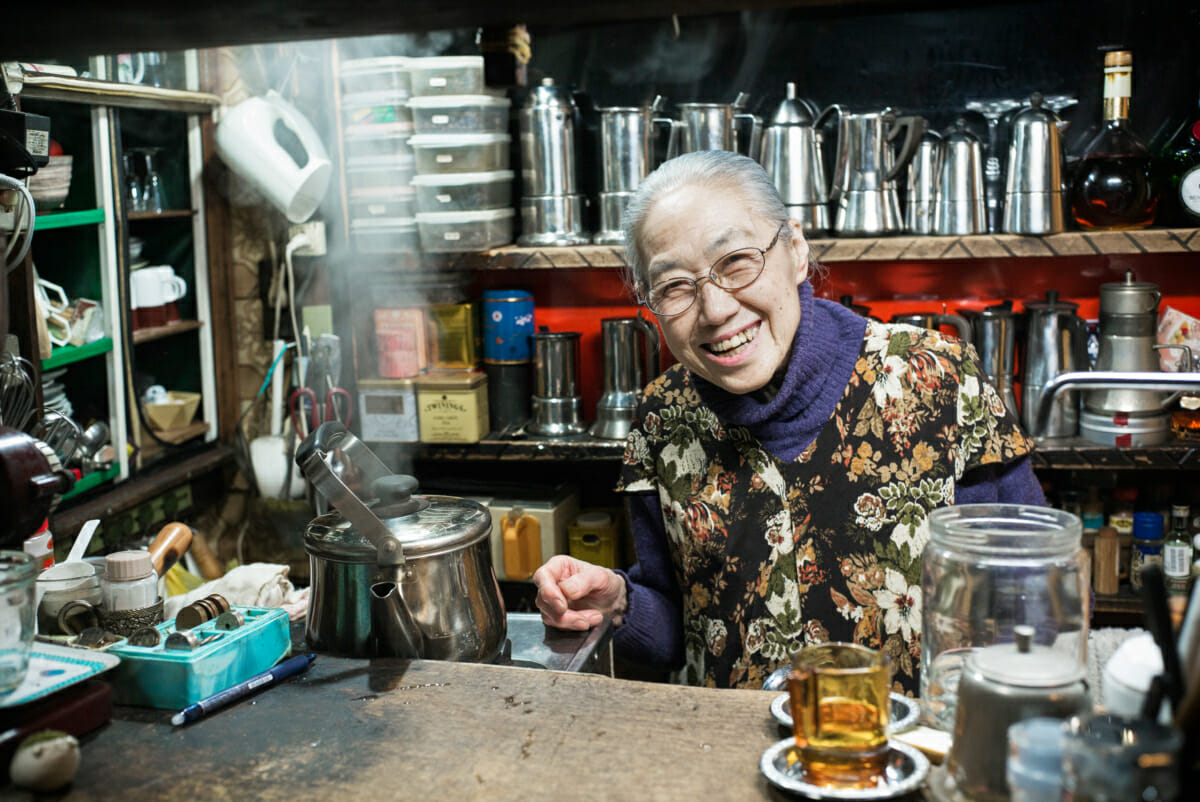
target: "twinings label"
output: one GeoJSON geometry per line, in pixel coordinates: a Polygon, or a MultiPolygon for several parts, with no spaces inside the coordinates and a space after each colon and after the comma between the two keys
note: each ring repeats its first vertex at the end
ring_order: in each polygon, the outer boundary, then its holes
{"type": "Polygon", "coordinates": [[[487,408],[486,385],[481,385],[461,392],[427,391],[418,393],[418,418],[421,442],[429,443],[477,443],[486,431],[488,413],[487,408]]]}

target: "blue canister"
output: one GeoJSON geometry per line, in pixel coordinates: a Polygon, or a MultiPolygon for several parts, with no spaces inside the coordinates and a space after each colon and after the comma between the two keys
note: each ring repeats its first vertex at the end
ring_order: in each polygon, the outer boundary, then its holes
{"type": "Polygon", "coordinates": [[[1134,513],[1133,538],[1130,555],[1130,584],[1136,590],[1140,590],[1142,583],[1141,572],[1144,567],[1151,564],[1162,565],[1162,551],[1165,537],[1164,518],[1161,513],[1145,511],[1134,513]]]}
{"type": "Polygon", "coordinates": [[[519,290],[484,290],[482,299],[483,327],[483,358],[486,363],[528,363],[532,357],[530,335],[534,333],[534,300],[531,293],[519,290]]]}

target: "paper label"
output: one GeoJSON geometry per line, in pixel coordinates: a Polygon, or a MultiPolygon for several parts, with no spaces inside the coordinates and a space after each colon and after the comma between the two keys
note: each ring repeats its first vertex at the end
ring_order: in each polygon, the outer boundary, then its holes
{"type": "Polygon", "coordinates": [[[448,154],[438,154],[436,157],[436,162],[440,164],[450,164],[453,160],[453,156],[448,154]]]}
{"type": "Polygon", "coordinates": [[[449,115],[443,114],[436,114],[431,117],[432,123],[436,125],[444,125],[449,123],[450,119],[449,115]]]}
{"type": "Polygon", "coordinates": [[[1188,171],[1180,180],[1179,191],[1179,197],[1182,207],[1193,215],[1200,216],[1200,165],[1188,171]]]}

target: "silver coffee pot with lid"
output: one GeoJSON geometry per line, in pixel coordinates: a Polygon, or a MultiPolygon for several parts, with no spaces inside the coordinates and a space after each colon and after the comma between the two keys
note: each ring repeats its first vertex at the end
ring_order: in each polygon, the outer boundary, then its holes
{"type": "Polygon", "coordinates": [[[1062,232],[1065,228],[1063,197],[1063,160],[1061,136],[1069,123],[1059,118],[1051,109],[1043,107],[1044,97],[1035,91],[1030,99],[1030,105],[1012,118],[1008,160],[1003,229],[1008,234],[1044,235],[1062,232]]]}
{"type": "Polygon", "coordinates": [[[820,128],[813,124],[818,115],[809,101],[797,97],[795,84],[789,81],[786,85],[786,96],[775,111],[765,131],[762,144],[761,163],[778,190],[791,218],[799,221],[807,232],[825,232],[830,226],[827,185],[821,151],[822,138],[820,128]]]}
{"type": "Polygon", "coordinates": [[[522,232],[517,244],[525,246],[562,246],[586,244],[590,239],[583,224],[586,196],[579,193],[576,160],[576,128],[577,108],[570,92],[547,77],[529,93],[518,114],[523,195],[521,200],[522,232]]]}
{"type": "Polygon", "coordinates": [[[934,232],[939,235],[968,235],[986,233],[987,229],[983,152],[981,141],[967,128],[965,119],[959,118],[953,127],[944,134],[941,144],[942,156],[939,163],[934,232]]]}

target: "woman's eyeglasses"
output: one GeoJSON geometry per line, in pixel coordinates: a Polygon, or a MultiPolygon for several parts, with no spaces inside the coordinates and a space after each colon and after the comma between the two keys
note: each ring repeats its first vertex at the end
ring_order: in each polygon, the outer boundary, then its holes
{"type": "Polygon", "coordinates": [[[661,317],[675,316],[686,312],[695,303],[701,284],[707,280],[726,291],[736,291],[753,283],[763,271],[766,260],[766,253],[776,245],[788,224],[784,223],[780,226],[771,242],[764,248],[747,247],[732,251],[715,261],[706,275],[696,279],[688,277],[674,277],[655,284],[641,300],[652,312],[661,317]]]}

